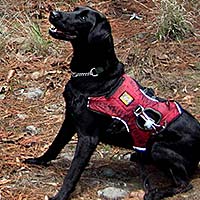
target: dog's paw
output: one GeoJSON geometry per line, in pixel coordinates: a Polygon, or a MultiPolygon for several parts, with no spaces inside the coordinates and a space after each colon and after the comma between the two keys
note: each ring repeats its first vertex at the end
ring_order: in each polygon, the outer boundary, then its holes
{"type": "Polygon", "coordinates": [[[130,157],[130,161],[134,162],[138,162],[139,160],[139,156],[137,152],[135,152],[131,154],[130,157]]]}
{"type": "Polygon", "coordinates": [[[28,164],[39,165],[48,166],[48,163],[39,158],[27,158],[29,159],[25,159],[23,162],[23,163],[28,164]]]}
{"type": "Polygon", "coordinates": [[[190,184],[182,184],[181,186],[177,187],[169,187],[157,189],[157,188],[150,190],[145,193],[144,200],[158,200],[163,199],[163,198],[172,196],[177,194],[186,192],[191,189],[192,189],[193,186],[190,184]]]}
{"type": "Polygon", "coordinates": [[[145,192],[144,199],[145,200],[159,200],[163,198],[162,194],[161,196],[158,189],[157,188],[152,190],[151,190],[146,193],[145,192]]]}

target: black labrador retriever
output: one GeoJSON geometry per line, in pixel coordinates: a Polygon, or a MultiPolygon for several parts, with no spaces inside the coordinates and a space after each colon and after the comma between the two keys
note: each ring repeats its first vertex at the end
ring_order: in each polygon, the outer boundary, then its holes
{"type": "Polygon", "coordinates": [[[72,12],[51,11],[49,21],[54,26],[50,28],[49,33],[53,38],[71,42],[73,49],[73,56],[70,67],[73,75],[65,87],[64,96],[66,103],[66,115],[62,126],[57,136],[49,148],[42,156],[25,160],[26,163],[32,164],[45,165],[50,161],[56,158],[60,151],[71,139],[76,132],[78,136],[78,141],[74,157],[69,170],[59,191],[51,200],[67,200],[73,191],[83,171],[87,165],[91,156],[100,142],[130,149],[134,146],[136,153],[132,155],[132,160],[141,159],[141,163],[147,161],[152,163],[165,172],[172,180],[173,184],[169,187],[150,189],[145,192],[144,199],[148,200],[157,199],[161,199],[182,192],[184,192],[192,188],[188,180],[198,166],[200,155],[200,124],[195,118],[181,107],[178,103],[161,99],[155,96],[152,90],[141,86],[135,81],[129,77],[124,73],[124,65],[120,63],[115,54],[110,24],[103,14],[89,7],[78,7],[72,12]],[[113,100],[116,104],[121,104],[121,109],[112,104],[113,100]],[[147,105],[148,101],[151,105],[147,105]]]}

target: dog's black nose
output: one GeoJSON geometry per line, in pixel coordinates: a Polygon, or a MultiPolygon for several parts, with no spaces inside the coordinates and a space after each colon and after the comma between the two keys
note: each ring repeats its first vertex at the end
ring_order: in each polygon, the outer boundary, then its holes
{"type": "Polygon", "coordinates": [[[51,11],[50,15],[51,19],[58,20],[62,18],[60,17],[62,17],[60,12],[58,11],[51,11]]]}

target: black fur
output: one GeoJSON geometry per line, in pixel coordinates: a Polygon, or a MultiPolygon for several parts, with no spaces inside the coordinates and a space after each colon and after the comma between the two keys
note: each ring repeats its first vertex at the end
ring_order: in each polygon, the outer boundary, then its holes
{"type": "MultiPolygon", "coordinates": [[[[68,173],[65,178],[62,186],[56,196],[49,199],[54,200],[67,200],[74,189],[85,167],[88,163],[90,158],[100,141],[106,143],[130,149],[132,149],[132,140],[130,135],[124,129],[122,132],[123,127],[109,117],[90,111],[87,107],[87,97],[104,94],[108,96],[119,83],[120,78],[124,72],[123,64],[118,61],[114,51],[113,41],[110,24],[104,15],[88,7],[78,7],[72,12],[66,12],[54,11],[50,13],[49,21],[57,28],[49,30],[50,35],[56,39],[70,41],[74,49],[71,67],[72,72],[87,73],[93,68],[97,69],[98,76],[76,77],[72,77],[65,87],[64,96],[66,103],[66,116],[63,124],[57,136],[46,152],[41,157],[28,159],[24,162],[32,164],[46,165],[50,161],[55,159],[61,150],[71,139],[74,134],[78,133],[78,141],[74,158],[68,173]]],[[[159,199],[189,190],[192,186],[188,183],[190,177],[198,166],[200,155],[200,123],[184,109],[182,115],[174,121],[161,133],[156,136],[152,136],[147,145],[147,151],[137,154],[144,160],[148,160],[153,163],[171,177],[174,184],[170,187],[165,188],[147,189],[144,199],[148,200],[159,199]]],[[[132,160],[137,159],[132,156],[132,160]]]]}

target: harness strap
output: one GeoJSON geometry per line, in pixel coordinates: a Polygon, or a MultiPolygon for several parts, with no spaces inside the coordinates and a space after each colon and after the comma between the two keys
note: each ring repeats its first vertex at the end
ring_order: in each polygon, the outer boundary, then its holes
{"type": "Polygon", "coordinates": [[[182,111],[181,107],[177,103],[173,101],[159,101],[150,97],[143,92],[141,90],[136,81],[127,75],[122,75],[123,81],[111,95],[109,92],[109,96],[97,96],[88,98],[88,108],[93,111],[100,113],[105,114],[121,121],[125,126],[127,130],[130,134],[132,136],[134,148],[138,150],[145,150],[146,145],[149,139],[152,135],[156,135],[163,131],[169,123],[177,118],[181,115],[182,111]]]}

